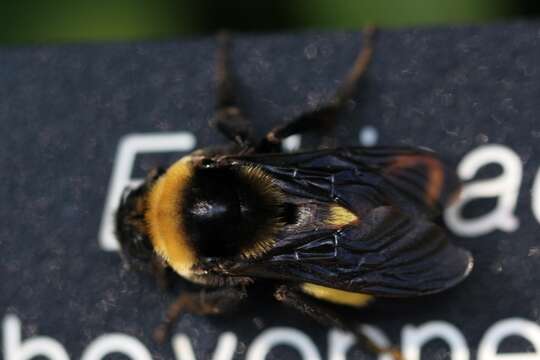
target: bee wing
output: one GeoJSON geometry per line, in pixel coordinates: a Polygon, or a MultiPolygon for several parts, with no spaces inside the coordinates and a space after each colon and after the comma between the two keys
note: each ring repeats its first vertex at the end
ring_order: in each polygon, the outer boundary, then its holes
{"type": "Polygon", "coordinates": [[[315,198],[324,201],[340,201],[347,207],[361,214],[381,204],[390,204],[408,212],[437,216],[449,201],[456,197],[460,189],[460,184],[453,170],[440,160],[435,153],[417,148],[383,147],[364,148],[360,147],[354,147],[293,154],[263,154],[240,158],[243,161],[257,164],[275,178],[281,188],[295,195],[315,198]]]}
{"type": "Polygon", "coordinates": [[[262,258],[235,263],[229,271],[233,274],[290,280],[296,282],[309,282],[333,288],[387,297],[403,297],[423,295],[438,292],[453,286],[465,278],[472,269],[473,259],[469,252],[450,243],[443,232],[439,227],[425,219],[415,219],[390,206],[380,206],[367,213],[361,224],[347,227],[337,232],[330,232],[303,234],[294,234],[298,239],[280,239],[274,248],[262,258]]]}
{"type": "Polygon", "coordinates": [[[282,191],[297,198],[315,199],[321,202],[338,202],[358,215],[358,223],[347,225],[340,229],[294,231],[278,234],[274,248],[261,257],[251,260],[239,260],[230,271],[237,274],[275,278],[301,282],[310,282],[354,292],[362,292],[380,296],[412,296],[438,292],[450,287],[465,278],[472,268],[473,261],[470,253],[450,243],[442,229],[430,221],[430,217],[437,216],[459,188],[457,177],[434,153],[420,149],[378,147],[374,148],[345,148],[294,154],[267,154],[239,157],[235,160],[258,166],[268,173],[282,191]]]}

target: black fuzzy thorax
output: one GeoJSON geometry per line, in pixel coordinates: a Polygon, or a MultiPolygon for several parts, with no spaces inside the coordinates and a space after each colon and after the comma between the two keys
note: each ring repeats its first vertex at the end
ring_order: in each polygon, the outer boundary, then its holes
{"type": "Polygon", "coordinates": [[[265,194],[264,189],[255,177],[248,176],[241,168],[228,167],[224,168],[202,168],[196,169],[184,191],[182,198],[182,203],[179,208],[183,219],[183,225],[189,241],[199,256],[208,257],[231,257],[236,256],[260,242],[271,232],[279,213],[279,209],[272,198],[265,194]]]}

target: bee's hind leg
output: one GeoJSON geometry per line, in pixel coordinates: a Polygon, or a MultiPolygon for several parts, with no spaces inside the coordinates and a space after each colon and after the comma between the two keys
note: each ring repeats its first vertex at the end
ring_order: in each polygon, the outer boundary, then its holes
{"type": "Polygon", "coordinates": [[[221,32],[218,36],[219,46],[216,61],[216,71],[217,99],[214,117],[210,124],[216,127],[223,135],[232,141],[243,150],[252,147],[254,143],[254,135],[252,125],[244,115],[239,107],[234,94],[233,83],[229,66],[230,39],[227,32],[221,32]]]}
{"type": "Polygon", "coordinates": [[[365,73],[372,57],[373,51],[373,40],[375,28],[370,26],[364,29],[363,36],[362,48],[355,61],[351,69],[345,78],[342,84],[335,94],[327,103],[312,111],[302,114],[281,126],[275,128],[268,133],[259,143],[256,148],[257,152],[265,152],[276,151],[283,140],[289,136],[303,133],[311,131],[320,131],[332,129],[335,126],[338,113],[342,110],[355,91],[357,85],[359,81],[365,73]]]}
{"type": "Polygon", "coordinates": [[[170,305],[167,311],[165,320],[154,330],[154,338],[156,342],[161,343],[165,342],[169,335],[173,326],[176,322],[182,313],[187,312],[202,315],[222,314],[232,310],[246,297],[246,290],[242,287],[238,288],[226,288],[209,291],[202,290],[194,293],[190,292],[184,292],[178,296],[175,302],[170,305]]]}
{"type": "Polygon", "coordinates": [[[349,324],[341,318],[334,312],[330,309],[318,303],[308,295],[304,293],[299,289],[287,286],[282,284],[276,291],[274,295],[277,300],[298,310],[325,326],[336,327],[350,332],[354,334],[359,344],[363,346],[374,354],[389,354],[396,360],[404,360],[400,351],[394,348],[383,348],[376,344],[362,332],[349,324]]]}

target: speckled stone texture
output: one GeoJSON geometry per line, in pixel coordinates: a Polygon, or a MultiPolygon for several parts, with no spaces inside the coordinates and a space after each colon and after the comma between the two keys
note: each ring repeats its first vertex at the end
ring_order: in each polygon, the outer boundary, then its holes
{"type": "MultiPolygon", "coordinates": [[[[23,323],[23,338],[44,334],[61,342],[73,359],[79,359],[84,348],[102,333],[121,332],[138,338],[158,360],[174,358],[170,343],[160,347],[151,341],[152,328],[160,321],[174,294],[160,291],[150,276],[124,270],[119,255],[99,249],[97,235],[118,141],[124,134],[180,130],[194,132],[199,147],[224,142],[223,138],[206,124],[212,116],[214,98],[213,67],[216,42],[212,37],[176,41],[0,48],[0,246],[3,255],[0,264],[0,315],[15,314],[23,323]]],[[[473,359],[482,336],[496,321],[514,316],[540,322],[540,266],[538,233],[539,225],[532,214],[530,191],[538,166],[540,129],[540,26],[534,22],[492,26],[382,30],[377,37],[374,60],[336,131],[339,145],[358,145],[358,131],[367,124],[377,128],[380,144],[422,145],[436,150],[456,164],[465,154],[485,143],[502,143],[517,153],[523,164],[523,178],[516,211],[521,227],[514,233],[496,231],[477,238],[452,238],[472,251],[477,265],[469,279],[450,292],[415,300],[378,302],[366,310],[336,309],[345,315],[378,326],[398,345],[404,324],[418,325],[435,319],[453,323],[465,336],[473,359]]],[[[359,32],[310,32],[297,34],[234,36],[233,65],[240,101],[260,134],[286,119],[317,106],[333,93],[362,45],[359,32]]],[[[263,287],[235,314],[215,318],[185,315],[175,331],[188,334],[198,359],[210,358],[220,332],[233,331],[240,339],[235,356],[242,360],[254,337],[273,325],[300,328],[317,344],[323,360],[327,355],[327,330],[275,302],[263,287]]],[[[423,351],[424,359],[444,359],[449,355],[444,343],[434,342],[423,351]]],[[[282,345],[271,352],[267,359],[298,359],[300,354],[282,345]]],[[[156,158],[141,157],[133,174],[141,174],[161,161],[156,158]]],[[[531,346],[519,339],[503,343],[502,351],[523,350],[531,346]]],[[[476,213],[488,212],[492,204],[479,204],[476,213]]],[[[349,352],[350,358],[359,358],[361,349],[349,352]]],[[[189,285],[179,284],[174,292],[179,293],[189,285]]],[[[317,139],[310,137],[304,141],[306,147],[317,139]]]]}

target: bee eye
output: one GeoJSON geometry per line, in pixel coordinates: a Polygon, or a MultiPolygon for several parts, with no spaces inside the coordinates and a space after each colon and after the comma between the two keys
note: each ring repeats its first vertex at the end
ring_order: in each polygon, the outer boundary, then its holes
{"type": "Polygon", "coordinates": [[[127,187],[124,188],[121,195],[121,202],[120,200],[121,206],[124,204],[125,204],[132,190],[131,188],[127,186],[127,187]]]}
{"type": "Polygon", "coordinates": [[[123,191],[121,204],[116,215],[116,234],[124,253],[128,256],[130,261],[134,260],[141,261],[147,261],[153,256],[153,249],[147,233],[143,215],[144,207],[144,199],[147,190],[144,184],[137,188],[127,188],[123,191]]]}
{"type": "Polygon", "coordinates": [[[148,237],[138,233],[133,235],[133,237],[129,243],[127,244],[126,249],[129,255],[139,260],[146,261],[152,257],[153,253],[153,249],[148,237]]]}
{"type": "Polygon", "coordinates": [[[212,167],[215,163],[212,159],[208,158],[204,158],[203,160],[202,158],[201,164],[203,168],[208,168],[212,167]]]}

